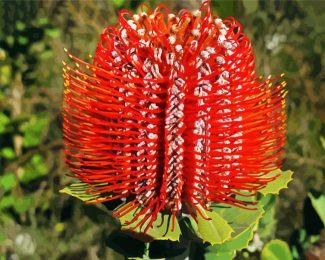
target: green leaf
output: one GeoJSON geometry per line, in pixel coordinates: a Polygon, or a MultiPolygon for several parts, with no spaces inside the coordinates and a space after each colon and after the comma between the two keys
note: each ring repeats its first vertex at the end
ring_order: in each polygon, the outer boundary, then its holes
{"type": "Polygon", "coordinates": [[[52,29],[47,29],[46,28],[45,33],[52,38],[57,38],[59,37],[61,32],[60,33],[60,29],[56,28],[50,28],[52,29]]]}
{"type": "Polygon", "coordinates": [[[313,192],[309,192],[308,195],[308,196],[310,199],[313,207],[319,216],[325,226],[325,195],[320,193],[313,192]]]}
{"type": "Polygon", "coordinates": [[[29,162],[24,166],[23,170],[23,174],[20,180],[21,182],[26,183],[27,183],[38,178],[46,175],[48,171],[48,168],[46,163],[43,157],[39,154],[34,154],[29,162]]]}
{"type": "Polygon", "coordinates": [[[231,252],[218,252],[214,253],[210,252],[204,254],[204,259],[207,260],[217,260],[215,259],[222,260],[232,260],[235,256],[235,251],[231,252]]]}
{"type": "Polygon", "coordinates": [[[324,150],[325,150],[325,137],[323,136],[320,137],[321,144],[324,150]]]}
{"type": "Polygon", "coordinates": [[[292,260],[292,256],[289,247],[286,242],[276,239],[277,240],[272,240],[264,246],[264,247],[261,253],[261,260],[292,260]]]}
{"type": "Polygon", "coordinates": [[[41,25],[45,25],[49,23],[48,17],[42,17],[38,19],[38,24],[41,25]]]}
{"type": "MultiPolygon", "coordinates": [[[[152,228],[149,228],[145,235],[153,239],[158,240],[164,240],[179,241],[180,236],[181,232],[177,219],[175,218],[174,226],[174,230],[172,230],[172,214],[165,214],[159,213],[156,219],[153,223],[152,228]]],[[[130,222],[139,211],[142,208],[136,208],[131,211],[123,216],[119,218],[122,226],[121,227],[122,230],[131,231],[132,233],[136,233],[142,236],[145,229],[149,223],[150,219],[146,220],[143,224],[138,227],[135,226],[142,220],[144,216],[142,214],[134,223],[128,224],[126,222],[130,222]]]]}
{"type": "Polygon", "coordinates": [[[263,206],[257,205],[255,210],[251,210],[243,209],[236,207],[223,208],[218,210],[219,214],[231,225],[234,230],[234,233],[232,237],[235,237],[244,231],[250,228],[251,226],[256,224],[262,216],[264,212],[264,211],[262,207],[263,206]]]}
{"type": "Polygon", "coordinates": [[[0,113],[0,134],[5,132],[7,124],[10,122],[9,116],[8,118],[4,113],[0,113]]]}
{"type": "Polygon", "coordinates": [[[25,195],[23,196],[25,197],[21,197],[16,199],[14,204],[13,205],[14,208],[17,213],[21,214],[25,212],[29,209],[30,209],[34,202],[34,198],[30,195],[31,196],[25,195]]]}
{"type": "Polygon", "coordinates": [[[15,200],[13,196],[9,195],[7,196],[3,196],[0,200],[0,210],[3,209],[10,207],[15,203],[15,200]]]}
{"type": "MultiPolygon", "coordinates": [[[[0,81],[1,85],[8,85],[11,81],[12,73],[11,66],[3,64],[0,67],[0,81]]],[[[4,131],[1,131],[2,127],[1,125],[3,124],[7,124],[9,121],[7,116],[5,116],[5,118],[3,113],[0,113],[0,133],[4,131]]]]}
{"type": "Polygon", "coordinates": [[[16,23],[16,27],[18,31],[23,31],[26,27],[25,23],[21,22],[22,21],[17,21],[16,23]]]}
{"type": "Polygon", "coordinates": [[[41,114],[36,116],[34,115],[28,120],[30,121],[25,122],[20,126],[20,130],[24,133],[24,138],[23,143],[24,147],[30,147],[35,146],[39,144],[48,126],[49,121],[46,114],[41,114]]]}
{"type": "Polygon", "coordinates": [[[29,39],[27,37],[19,35],[18,38],[18,43],[22,45],[26,45],[28,43],[29,39]]]}
{"type": "Polygon", "coordinates": [[[14,150],[10,147],[6,147],[2,149],[1,150],[1,156],[9,160],[12,159],[16,158],[15,157],[15,153],[14,150]]]}
{"type": "Polygon", "coordinates": [[[125,2],[125,0],[113,0],[114,7],[115,6],[119,8],[122,7],[125,2]]]}
{"type": "Polygon", "coordinates": [[[245,10],[246,15],[247,14],[250,14],[254,12],[258,9],[258,0],[250,0],[248,1],[244,1],[242,2],[244,6],[245,10]]]}
{"type": "Polygon", "coordinates": [[[287,187],[288,184],[292,179],[293,172],[289,170],[285,171],[280,171],[282,170],[278,169],[274,171],[265,176],[266,178],[273,177],[277,175],[279,175],[276,179],[268,183],[263,189],[259,190],[260,193],[264,195],[271,194],[279,194],[279,191],[287,187]]]}
{"type": "Polygon", "coordinates": [[[235,231],[232,228],[222,216],[218,213],[213,211],[211,212],[204,209],[200,206],[198,205],[199,211],[200,209],[201,214],[198,213],[197,216],[198,236],[203,239],[203,242],[208,242],[212,244],[212,245],[217,244],[221,244],[223,243],[231,237],[231,233],[235,231]],[[204,218],[200,215],[203,214],[204,218]],[[207,219],[211,219],[212,220],[207,220],[207,219]]]}
{"type": "Polygon", "coordinates": [[[272,237],[274,235],[276,223],[277,223],[275,216],[275,206],[277,201],[277,197],[274,195],[268,194],[270,195],[263,196],[260,201],[260,205],[264,207],[263,208],[265,212],[263,216],[259,222],[258,233],[261,239],[265,241],[272,237]]]}
{"type": "Polygon", "coordinates": [[[258,205],[256,210],[250,210],[233,207],[217,209],[219,213],[228,223],[233,228],[234,232],[229,240],[224,242],[223,244],[214,246],[208,249],[211,251],[218,252],[231,252],[236,250],[240,250],[247,247],[249,242],[253,237],[253,232],[255,227],[263,215],[264,211],[261,205],[258,205]]]}
{"type": "Polygon", "coordinates": [[[0,230],[0,245],[4,244],[3,243],[6,239],[6,235],[3,230],[0,230]]]}
{"type": "Polygon", "coordinates": [[[96,194],[91,194],[92,189],[91,189],[87,183],[75,183],[64,188],[59,191],[60,193],[64,193],[79,199],[85,202],[87,202],[98,198],[100,196],[96,194]]]}
{"type": "Polygon", "coordinates": [[[15,187],[17,184],[17,180],[15,174],[11,172],[9,172],[2,176],[0,176],[0,187],[1,187],[6,191],[8,191],[15,187]]]}

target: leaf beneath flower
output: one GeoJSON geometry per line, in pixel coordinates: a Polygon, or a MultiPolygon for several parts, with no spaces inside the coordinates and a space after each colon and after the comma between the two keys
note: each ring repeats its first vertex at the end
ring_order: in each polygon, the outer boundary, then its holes
{"type": "Polygon", "coordinates": [[[229,240],[224,242],[223,244],[214,246],[209,249],[211,251],[228,252],[232,252],[236,250],[240,250],[247,247],[249,242],[253,237],[253,232],[255,227],[263,215],[264,211],[262,206],[258,205],[256,210],[250,210],[233,207],[223,208],[214,208],[215,211],[218,211],[222,218],[226,220],[232,228],[233,228],[234,232],[229,240]]]}
{"type": "MultiPolygon", "coordinates": [[[[153,239],[150,240],[165,240],[178,241],[181,234],[180,228],[177,219],[175,219],[174,230],[172,230],[172,214],[165,214],[159,213],[151,228],[148,229],[145,235],[153,239]]],[[[126,231],[130,231],[132,233],[136,233],[140,235],[140,237],[144,235],[145,228],[146,228],[150,221],[150,219],[146,220],[143,224],[138,227],[136,227],[138,223],[142,220],[144,216],[142,214],[134,223],[128,224],[134,217],[140,209],[136,208],[123,216],[119,218],[121,225],[121,229],[126,231]]]]}
{"type": "Polygon", "coordinates": [[[285,171],[280,171],[282,170],[278,169],[274,171],[273,171],[264,177],[273,177],[277,175],[279,175],[276,179],[268,183],[263,189],[259,190],[260,193],[264,195],[271,194],[279,194],[279,191],[287,187],[288,184],[292,179],[293,172],[289,170],[285,171]]]}
{"type": "Polygon", "coordinates": [[[197,232],[199,237],[203,239],[203,242],[208,242],[212,244],[212,245],[217,244],[221,244],[223,243],[231,237],[231,233],[234,231],[232,228],[222,216],[218,213],[213,211],[211,212],[204,209],[200,206],[198,206],[199,209],[204,217],[204,219],[198,212],[197,217],[198,223],[197,221],[198,230],[197,232]],[[207,220],[207,219],[211,219],[212,220],[207,220]]]}
{"type": "Polygon", "coordinates": [[[85,202],[91,201],[95,199],[99,198],[99,195],[91,193],[91,189],[87,183],[76,183],[72,184],[59,191],[60,193],[64,193],[77,198],[85,202]]]}

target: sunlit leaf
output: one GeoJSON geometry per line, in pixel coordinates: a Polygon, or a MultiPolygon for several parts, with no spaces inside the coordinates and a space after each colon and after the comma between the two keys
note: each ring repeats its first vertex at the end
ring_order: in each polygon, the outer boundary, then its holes
{"type": "Polygon", "coordinates": [[[200,206],[198,206],[201,212],[201,214],[197,214],[197,218],[198,234],[200,238],[202,238],[203,242],[208,242],[212,244],[212,245],[216,244],[220,244],[224,242],[229,239],[230,239],[232,231],[233,233],[234,231],[233,229],[227,222],[219,213],[212,211],[211,212],[204,209],[200,206]],[[203,214],[204,218],[200,215],[203,214]]]}
{"type": "Polygon", "coordinates": [[[99,197],[97,194],[93,194],[91,193],[91,189],[87,183],[75,183],[64,188],[59,191],[60,193],[64,193],[79,199],[86,202],[89,201],[93,200],[99,197]]]}
{"type": "Polygon", "coordinates": [[[114,5],[115,6],[119,8],[122,7],[125,2],[125,0],[112,0],[114,5]]]}
{"type": "Polygon", "coordinates": [[[258,222],[261,218],[264,212],[262,206],[258,205],[256,210],[248,210],[234,207],[222,208],[215,208],[215,211],[219,212],[223,219],[225,219],[232,228],[234,232],[229,240],[224,242],[220,245],[216,245],[209,248],[209,251],[218,252],[232,252],[235,250],[240,250],[247,247],[249,242],[253,237],[253,231],[258,222]]]}
{"type": "Polygon", "coordinates": [[[52,29],[47,29],[46,28],[45,33],[52,38],[57,38],[59,37],[61,33],[59,28],[50,28],[52,29]]]}
{"type": "Polygon", "coordinates": [[[233,259],[235,255],[235,251],[231,252],[215,252],[217,253],[209,252],[204,254],[204,259],[207,260],[217,260],[215,259],[222,260],[231,260],[233,259]]]}
{"type": "Polygon", "coordinates": [[[259,190],[260,193],[264,195],[271,194],[279,194],[279,191],[287,187],[288,184],[292,179],[293,172],[289,170],[285,171],[282,171],[278,169],[278,170],[273,171],[267,175],[265,176],[268,177],[272,177],[278,175],[279,175],[275,180],[268,183],[264,188],[259,190]]]}
{"type": "Polygon", "coordinates": [[[10,194],[11,195],[3,196],[0,200],[0,210],[3,209],[5,209],[12,206],[15,202],[15,201],[14,197],[10,194]]]}
{"type": "Polygon", "coordinates": [[[277,240],[272,240],[264,246],[264,247],[261,253],[261,260],[292,260],[292,256],[289,248],[286,242],[276,239],[277,240]]]}
{"type": "Polygon", "coordinates": [[[15,157],[15,153],[14,150],[10,147],[6,147],[0,150],[2,151],[0,152],[1,156],[9,160],[12,159],[16,158],[15,157]]]}
{"type": "Polygon", "coordinates": [[[17,179],[14,173],[10,172],[8,173],[7,173],[2,176],[0,176],[0,188],[2,188],[6,191],[8,191],[15,187],[17,184],[17,179]]]}
{"type": "MultiPolygon", "coordinates": [[[[0,84],[3,85],[8,85],[10,83],[12,74],[11,67],[12,66],[1,64],[0,67],[0,84]]],[[[6,120],[6,118],[4,118],[2,113],[0,113],[0,133],[2,132],[1,129],[2,129],[1,124],[2,124],[5,119],[8,124],[8,120],[6,120]]]]}

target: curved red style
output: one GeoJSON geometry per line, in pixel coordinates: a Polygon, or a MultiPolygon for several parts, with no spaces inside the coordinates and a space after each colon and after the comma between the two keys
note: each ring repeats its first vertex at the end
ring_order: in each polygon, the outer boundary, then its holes
{"type": "Polygon", "coordinates": [[[178,15],[171,14],[163,4],[152,11],[146,6],[146,11],[135,15],[126,10],[119,12],[119,26],[107,27],[102,35],[91,65],[68,54],[76,63],[75,69],[64,63],[65,86],[63,111],[63,130],[67,165],[81,181],[89,184],[90,192],[99,195],[89,203],[101,202],[123,198],[129,202],[115,211],[115,216],[121,216],[137,207],[141,208],[132,221],[144,217],[140,225],[146,222],[149,229],[159,212],[169,212],[174,217],[184,211],[195,217],[199,212],[198,205],[206,209],[216,203],[224,203],[249,209],[249,203],[238,199],[235,195],[252,196],[273,179],[266,176],[270,171],[280,168],[285,140],[286,119],[284,82],[276,83],[279,79],[270,79],[263,81],[256,76],[254,58],[250,41],[242,31],[241,25],[233,18],[222,20],[211,15],[209,3],[205,2],[197,12],[181,10],[178,15]]]}

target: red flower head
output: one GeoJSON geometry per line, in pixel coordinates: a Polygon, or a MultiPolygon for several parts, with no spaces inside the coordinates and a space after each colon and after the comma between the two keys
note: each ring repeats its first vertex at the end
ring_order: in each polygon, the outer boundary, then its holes
{"type": "Polygon", "coordinates": [[[95,196],[88,202],[101,202],[119,199],[131,201],[115,211],[115,216],[122,216],[136,207],[140,208],[133,221],[142,216],[141,224],[146,223],[149,229],[159,212],[169,212],[174,217],[184,211],[196,217],[201,208],[208,209],[212,204],[223,203],[241,207],[249,207],[248,203],[239,199],[235,195],[253,196],[261,188],[274,179],[265,176],[271,171],[280,167],[285,139],[285,83],[274,83],[277,79],[262,80],[256,76],[254,58],[250,41],[242,31],[241,25],[231,17],[224,20],[211,15],[209,3],[205,2],[197,12],[181,10],[178,15],[171,14],[164,5],[135,15],[124,9],[119,14],[119,25],[115,27],[107,26],[102,35],[91,65],[68,54],[78,65],[74,69],[65,64],[64,73],[65,82],[63,124],[66,160],[71,170],[81,181],[89,184],[89,192],[95,196]]]}

